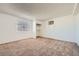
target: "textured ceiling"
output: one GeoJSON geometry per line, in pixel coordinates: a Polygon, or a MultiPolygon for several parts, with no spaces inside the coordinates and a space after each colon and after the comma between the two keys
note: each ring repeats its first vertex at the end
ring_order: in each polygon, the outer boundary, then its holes
{"type": "MultiPolygon", "coordinates": [[[[25,14],[28,14],[34,17],[39,20],[43,20],[52,18],[59,17],[72,14],[74,5],[73,3],[19,3],[15,4],[0,4],[0,10],[4,11],[2,10],[7,11],[11,10],[14,11],[25,14]]],[[[78,7],[77,12],[79,12],[79,8],[78,7]]]]}

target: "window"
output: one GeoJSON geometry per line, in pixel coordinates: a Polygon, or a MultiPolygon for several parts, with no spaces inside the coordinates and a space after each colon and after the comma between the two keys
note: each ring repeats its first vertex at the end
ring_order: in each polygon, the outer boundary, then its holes
{"type": "Polygon", "coordinates": [[[18,23],[18,31],[27,31],[27,25],[28,27],[27,22],[21,21],[20,21],[18,23]]]}

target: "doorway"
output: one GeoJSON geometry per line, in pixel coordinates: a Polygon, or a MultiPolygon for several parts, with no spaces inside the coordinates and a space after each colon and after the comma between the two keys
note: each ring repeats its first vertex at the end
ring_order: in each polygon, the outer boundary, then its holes
{"type": "Polygon", "coordinates": [[[41,24],[38,24],[37,22],[36,27],[36,38],[40,37],[41,35],[41,24]]]}

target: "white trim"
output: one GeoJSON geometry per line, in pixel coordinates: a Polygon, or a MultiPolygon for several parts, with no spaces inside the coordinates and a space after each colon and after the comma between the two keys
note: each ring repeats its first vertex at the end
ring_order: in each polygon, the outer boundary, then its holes
{"type": "Polygon", "coordinates": [[[73,7],[73,9],[72,16],[73,16],[77,7],[77,3],[75,3],[73,7]]]}

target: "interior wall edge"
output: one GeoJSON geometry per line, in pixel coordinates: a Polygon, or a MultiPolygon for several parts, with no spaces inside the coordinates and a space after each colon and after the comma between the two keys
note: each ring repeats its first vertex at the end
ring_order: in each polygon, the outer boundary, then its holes
{"type": "Polygon", "coordinates": [[[54,36],[53,37],[47,36],[42,36],[45,37],[53,39],[53,38],[59,40],[63,41],[74,42],[75,44],[75,42],[68,39],[64,39],[54,36]]]}

